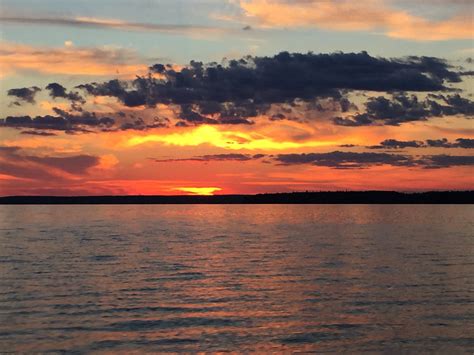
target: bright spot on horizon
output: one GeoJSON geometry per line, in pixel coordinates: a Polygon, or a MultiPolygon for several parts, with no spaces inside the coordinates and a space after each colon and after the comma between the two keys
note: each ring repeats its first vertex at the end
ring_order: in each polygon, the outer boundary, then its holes
{"type": "Polygon", "coordinates": [[[193,195],[200,195],[209,196],[213,195],[215,191],[220,191],[223,189],[216,187],[179,187],[171,189],[174,191],[179,191],[186,192],[193,195]]]}
{"type": "Polygon", "coordinates": [[[73,42],[71,40],[67,40],[64,42],[64,46],[67,47],[71,47],[73,46],[73,42]]]}

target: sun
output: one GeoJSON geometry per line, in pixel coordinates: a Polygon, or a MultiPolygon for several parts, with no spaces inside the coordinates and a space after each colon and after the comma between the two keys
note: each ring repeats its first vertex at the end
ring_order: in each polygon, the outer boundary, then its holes
{"type": "Polygon", "coordinates": [[[218,187],[176,187],[178,188],[174,188],[171,190],[176,191],[187,192],[188,194],[195,195],[211,196],[212,195],[217,191],[221,191],[222,189],[218,187]]]}

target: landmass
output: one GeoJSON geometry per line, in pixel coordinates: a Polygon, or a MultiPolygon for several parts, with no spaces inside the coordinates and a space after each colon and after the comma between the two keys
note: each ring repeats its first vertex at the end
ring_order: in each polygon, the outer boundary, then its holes
{"type": "Polygon", "coordinates": [[[419,192],[369,191],[310,192],[274,193],[247,195],[215,195],[211,196],[189,195],[133,195],[111,196],[8,196],[0,197],[0,204],[8,205],[19,204],[474,204],[474,191],[441,191],[419,192]]]}

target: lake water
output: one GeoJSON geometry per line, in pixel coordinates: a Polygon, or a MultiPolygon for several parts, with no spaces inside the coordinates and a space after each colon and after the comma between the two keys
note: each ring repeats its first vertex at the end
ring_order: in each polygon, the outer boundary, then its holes
{"type": "Polygon", "coordinates": [[[0,351],[35,352],[120,353],[217,351],[256,352],[405,352],[472,353],[474,349],[474,211],[473,206],[449,205],[104,205],[100,206],[0,206],[0,351]]]}

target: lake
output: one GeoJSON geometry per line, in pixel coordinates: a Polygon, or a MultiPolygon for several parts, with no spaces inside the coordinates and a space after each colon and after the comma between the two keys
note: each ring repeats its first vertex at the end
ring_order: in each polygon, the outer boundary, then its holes
{"type": "Polygon", "coordinates": [[[224,351],[245,352],[405,352],[472,353],[474,348],[474,209],[468,205],[82,205],[25,206],[0,206],[0,351],[37,352],[115,353],[224,351]]]}

